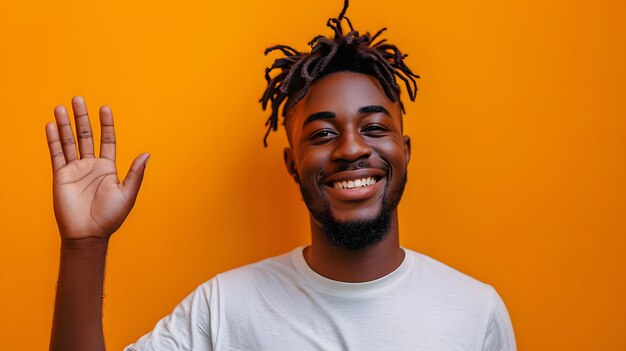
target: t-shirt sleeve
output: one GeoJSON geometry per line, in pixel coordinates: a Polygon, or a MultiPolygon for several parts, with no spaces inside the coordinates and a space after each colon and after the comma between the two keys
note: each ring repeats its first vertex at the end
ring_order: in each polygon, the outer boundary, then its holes
{"type": "Polygon", "coordinates": [[[216,319],[218,312],[215,310],[217,306],[217,294],[216,279],[214,278],[198,287],[179,304],[175,308],[172,313],[159,321],[151,332],[143,336],[135,343],[126,347],[124,351],[154,351],[213,350],[213,324],[218,324],[216,319]],[[212,312],[211,306],[215,307],[212,312]]]}
{"type": "Polygon", "coordinates": [[[517,351],[515,337],[510,318],[508,312],[504,303],[494,288],[492,295],[492,304],[484,341],[483,346],[483,351],[517,351]]]}

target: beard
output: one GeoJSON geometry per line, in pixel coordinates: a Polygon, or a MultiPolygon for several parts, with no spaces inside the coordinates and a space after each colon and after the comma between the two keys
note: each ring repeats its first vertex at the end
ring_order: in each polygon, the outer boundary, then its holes
{"type": "Polygon", "coordinates": [[[299,186],[304,201],[311,214],[322,226],[322,232],[330,244],[334,247],[351,250],[359,250],[377,243],[381,241],[389,233],[391,226],[393,217],[392,216],[398,205],[404,191],[407,180],[407,172],[405,171],[401,181],[400,187],[391,195],[389,200],[386,200],[389,189],[389,183],[386,183],[380,210],[375,216],[359,220],[345,221],[338,220],[333,216],[328,202],[322,197],[324,205],[322,209],[317,209],[312,206],[313,203],[311,193],[300,184],[299,186]]]}

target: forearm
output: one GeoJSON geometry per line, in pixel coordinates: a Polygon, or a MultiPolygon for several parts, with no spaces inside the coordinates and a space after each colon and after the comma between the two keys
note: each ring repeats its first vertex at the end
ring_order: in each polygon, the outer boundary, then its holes
{"type": "Polygon", "coordinates": [[[50,347],[51,351],[93,350],[105,350],[102,326],[102,318],[103,286],[106,254],[108,243],[108,239],[87,238],[78,240],[62,240],[60,267],[50,347]]]}

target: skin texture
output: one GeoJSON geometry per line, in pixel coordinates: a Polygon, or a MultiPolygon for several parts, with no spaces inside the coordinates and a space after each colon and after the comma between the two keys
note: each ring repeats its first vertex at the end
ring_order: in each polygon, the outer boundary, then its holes
{"type": "Polygon", "coordinates": [[[54,111],[56,123],[49,122],[46,126],[46,134],[51,158],[53,174],[53,194],[54,210],[61,238],[61,259],[50,347],[51,350],[105,350],[102,332],[102,293],[106,253],[109,238],[121,225],[133,207],[142,181],[149,154],[141,154],[134,160],[124,181],[120,183],[115,163],[115,134],[111,110],[106,105],[100,108],[100,120],[102,136],[100,157],[96,157],[89,118],[84,100],[80,97],[74,97],[72,104],[78,142],[78,149],[68,114],[64,106],[58,106],[54,111]]]}
{"type": "Polygon", "coordinates": [[[283,152],[287,169],[301,189],[310,212],[312,243],[305,251],[305,257],[309,265],[318,273],[331,279],[349,282],[362,282],[382,277],[397,268],[403,259],[403,251],[399,248],[397,208],[391,208],[391,226],[381,242],[358,250],[350,250],[332,245],[324,233],[324,226],[317,213],[327,213],[339,222],[361,221],[373,218],[381,211],[383,203],[397,203],[404,187],[404,179],[410,156],[410,138],[402,135],[402,118],[400,106],[389,99],[376,79],[368,75],[349,72],[337,72],[326,76],[312,84],[306,97],[288,112],[286,125],[290,147],[283,152]],[[370,176],[376,177],[378,181],[372,190],[360,196],[352,196],[353,189],[333,189],[333,182],[370,176]]]}

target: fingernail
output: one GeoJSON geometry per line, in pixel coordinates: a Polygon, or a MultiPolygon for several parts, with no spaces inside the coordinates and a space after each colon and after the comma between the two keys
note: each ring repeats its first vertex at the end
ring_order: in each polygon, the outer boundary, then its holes
{"type": "Polygon", "coordinates": [[[151,156],[150,154],[146,159],[144,163],[144,167],[146,167],[151,156]]]}

